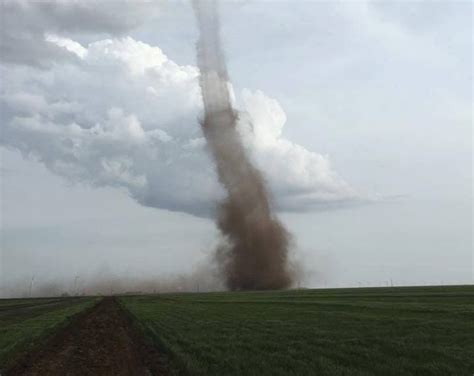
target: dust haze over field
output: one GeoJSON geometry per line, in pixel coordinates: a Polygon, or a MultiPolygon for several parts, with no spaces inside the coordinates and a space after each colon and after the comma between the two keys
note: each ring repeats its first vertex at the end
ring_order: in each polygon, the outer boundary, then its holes
{"type": "Polygon", "coordinates": [[[7,298],[19,297],[23,298],[36,297],[108,295],[157,293],[176,292],[205,292],[226,290],[212,262],[194,266],[191,272],[166,274],[160,272],[157,276],[141,275],[119,271],[115,272],[107,271],[72,275],[68,278],[58,278],[41,275],[27,278],[20,278],[0,286],[0,298],[7,298]]]}
{"type": "Polygon", "coordinates": [[[222,243],[218,246],[216,256],[224,274],[227,287],[232,290],[251,289],[277,289],[289,287],[291,283],[291,277],[288,268],[288,251],[290,235],[272,211],[270,199],[262,174],[250,161],[236,128],[238,114],[232,107],[228,85],[229,78],[220,40],[217,3],[213,1],[201,1],[197,0],[193,3],[200,34],[197,46],[200,81],[205,113],[201,125],[208,147],[216,165],[219,180],[228,195],[220,204],[218,211],[217,224],[223,236],[222,243]]]}

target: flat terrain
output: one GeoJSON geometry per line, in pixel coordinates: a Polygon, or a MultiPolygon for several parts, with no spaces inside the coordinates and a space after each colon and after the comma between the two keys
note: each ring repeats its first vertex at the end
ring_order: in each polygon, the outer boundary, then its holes
{"type": "Polygon", "coordinates": [[[453,286],[449,287],[418,287],[306,290],[271,292],[246,292],[169,294],[107,298],[11,300],[0,300],[0,349],[2,356],[3,375],[257,375],[346,375],[350,376],[373,375],[439,375],[472,376],[474,369],[474,286],[453,286]]]}
{"type": "Polygon", "coordinates": [[[474,369],[474,286],[453,287],[420,287],[310,290],[271,292],[186,294],[126,297],[121,298],[121,302],[142,325],[145,332],[159,347],[167,349],[172,356],[177,367],[193,375],[370,375],[441,375],[472,376],[474,369]]]}
{"type": "Polygon", "coordinates": [[[49,299],[14,299],[0,300],[0,370],[4,368],[18,356],[32,348],[43,343],[44,339],[58,330],[68,324],[70,318],[82,311],[92,306],[96,300],[95,298],[53,298],[49,299]]]}

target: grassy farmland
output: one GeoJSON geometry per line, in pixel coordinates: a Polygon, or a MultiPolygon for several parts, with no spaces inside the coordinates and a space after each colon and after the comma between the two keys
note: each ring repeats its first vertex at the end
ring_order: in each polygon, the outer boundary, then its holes
{"type": "Polygon", "coordinates": [[[450,287],[418,287],[311,290],[268,292],[213,293],[123,297],[120,302],[140,324],[145,333],[152,341],[170,354],[178,369],[193,375],[378,375],[442,375],[471,376],[474,372],[474,286],[454,286],[450,287]]]}
{"type": "Polygon", "coordinates": [[[8,299],[0,300],[0,370],[4,368],[25,351],[37,345],[41,344],[45,337],[59,329],[65,325],[70,317],[93,305],[96,300],[95,298],[52,298],[50,299],[8,299]]]}

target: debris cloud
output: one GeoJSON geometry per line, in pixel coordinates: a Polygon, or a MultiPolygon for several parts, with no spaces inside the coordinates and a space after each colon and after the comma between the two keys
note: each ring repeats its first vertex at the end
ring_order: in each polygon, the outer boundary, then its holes
{"type": "Polygon", "coordinates": [[[220,40],[217,1],[195,0],[193,4],[199,29],[199,39],[197,45],[197,58],[200,71],[200,84],[204,106],[204,118],[201,125],[210,152],[214,160],[219,180],[228,195],[219,206],[217,216],[217,225],[224,236],[215,253],[224,276],[227,287],[232,290],[258,290],[287,288],[293,283],[288,264],[288,251],[290,243],[290,235],[272,211],[271,200],[261,173],[252,163],[246,152],[236,127],[238,113],[233,109],[229,91],[229,78],[220,40]]]}

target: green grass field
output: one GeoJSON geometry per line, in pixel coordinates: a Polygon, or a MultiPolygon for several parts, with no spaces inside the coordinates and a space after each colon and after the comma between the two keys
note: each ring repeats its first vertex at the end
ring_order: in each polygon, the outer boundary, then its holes
{"type": "Polygon", "coordinates": [[[152,341],[170,354],[177,369],[193,375],[352,375],[404,375],[441,375],[472,376],[474,372],[474,286],[453,286],[449,287],[419,287],[336,289],[265,292],[170,294],[121,298],[121,302],[152,341]]]}
{"type": "Polygon", "coordinates": [[[23,352],[28,350],[41,343],[50,334],[67,324],[69,318],[89,307],[91,307],[97,299],[95,298],[53,298],[49,299],[8,299],[0,300],[0,370],[4,368],[18,356],[23,352]]]}

